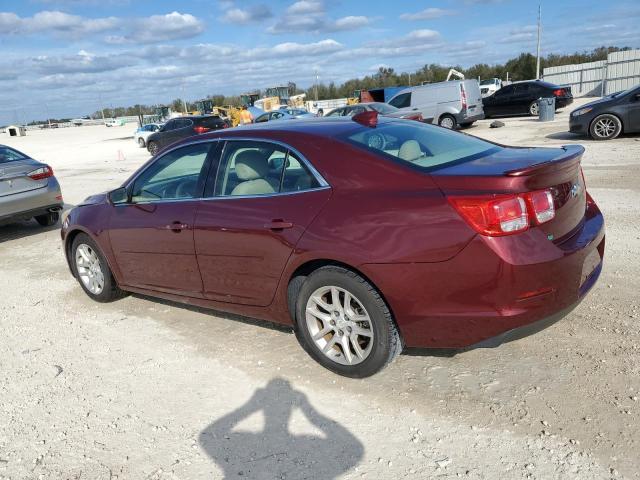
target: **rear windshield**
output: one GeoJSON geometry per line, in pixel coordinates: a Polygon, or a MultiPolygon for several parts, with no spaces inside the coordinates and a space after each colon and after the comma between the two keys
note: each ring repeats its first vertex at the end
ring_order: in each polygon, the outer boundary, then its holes
{"type": "Polygon", "coordinates": [[[222,122],[221,118],[218,116],[213,116],[209,117],[206,117],[200,120],[198,123],[199,124],[210,128],[219,126],[222,122]]]}
{"type": "Polygon", "coordinates": [[[22,160],[27,158],[29,158],[17,151],[7,147],[0,147],[0,164],[18,160],[22,160]]]}
{"type": "Polygon", "coordinates": [[[371,104],[371,108],[377,111],[382,114],[387,114],[394,113],[398,111],[398,108],[392,106],[384,103],[378,103],[376,104],[371,104]]]}
{"type": "Polygon", "coordinates": [[[485,156],[494,153],[503,148],[496,145],[471,136],[415,121],[405,121],[378,124],[375,128],[364,128],[355,133],[345,136],[344,140],[394,160],[409,164],[422,170],[428,170],[485,156]]]}

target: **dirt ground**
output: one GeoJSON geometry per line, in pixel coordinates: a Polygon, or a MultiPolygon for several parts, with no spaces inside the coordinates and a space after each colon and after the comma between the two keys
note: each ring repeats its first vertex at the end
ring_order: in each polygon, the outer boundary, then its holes
{"type": "MultiPolygon", "coordinates": [[[[137,296],[106,305],[94,303],[80,289],[64,264],[58,229],[41,229],[34,221],[0,227],[0,479],[369,479],[434,478],[515,479],[573,479],[640,478],[640,260],[640,136],[626,136],[610,142],[597,142],[567,134],[567,110],[553,122],[541,124],[531,118],[506,118],[504,128],[491,129],[485,120],[467,132],[508,144],[537,146],[579,143],[585,145],[584,167],[588,188],[607,218],[607,250],[602,278],[586,300],[567,318],[539,334],[494,349],[472,350],[453,356],[436,356],[427,352],[406,353],[379,375],[360,381],[341,378],[319,367],[302,351],[289,329],[137,296]]],[[[0,137],[0,143],[10,144],[53,166],[70,207],[92,193],[114,188],[149,157],[131,138],[133,126],[118,127],[88,127],[32,132],[22,138],[0,137]]]]}

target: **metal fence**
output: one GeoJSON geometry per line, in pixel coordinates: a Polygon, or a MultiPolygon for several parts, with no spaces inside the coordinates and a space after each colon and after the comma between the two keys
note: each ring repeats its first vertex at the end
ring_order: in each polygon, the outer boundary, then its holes
{"type": "Polygon", "coordinates": [[[609,54],[607,60],[580,64],[576,64],[545,68],[543,74],[543,79],[554,84],[571,86],[574,96],[602,96],[630,88],[640,83],[640,50],[628,50],[609,54]]]}

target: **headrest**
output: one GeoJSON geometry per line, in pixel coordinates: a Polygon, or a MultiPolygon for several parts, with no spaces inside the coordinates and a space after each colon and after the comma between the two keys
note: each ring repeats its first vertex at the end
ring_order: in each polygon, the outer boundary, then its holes
{"type": "Polygon", "coordinates": [[[236,173],[239,180],[246,181],[265,177],[269,171],[268,162],[263,153],[257,150],[245,150],[237,155],[235,162],[236,173]]]}
{"type": "Polygon", "coordinates": [[[419,158],[423,155],[418,142],[414,140],[406,140],[401,146],[398,153],[398,157],[403,160],[408,161],[414,161],[419,158]]]}

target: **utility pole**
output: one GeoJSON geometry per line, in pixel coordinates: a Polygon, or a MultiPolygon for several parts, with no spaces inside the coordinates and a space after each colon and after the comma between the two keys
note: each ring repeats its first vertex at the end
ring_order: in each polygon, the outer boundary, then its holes
{"type": "Polygon", "coordinates": [[[318,99],[318,83],[319,79],[317,69],[315,73],[316,74],[315,89],[315,100],[317,103],[318,99]]]}
{"type": "Polygon", "coordinates": [[[537,50],[536,73],[536,79],[540,79],[540,58],[541,36],[541,5],[539,4],[538,14],[537,37],[537,50]]]}

